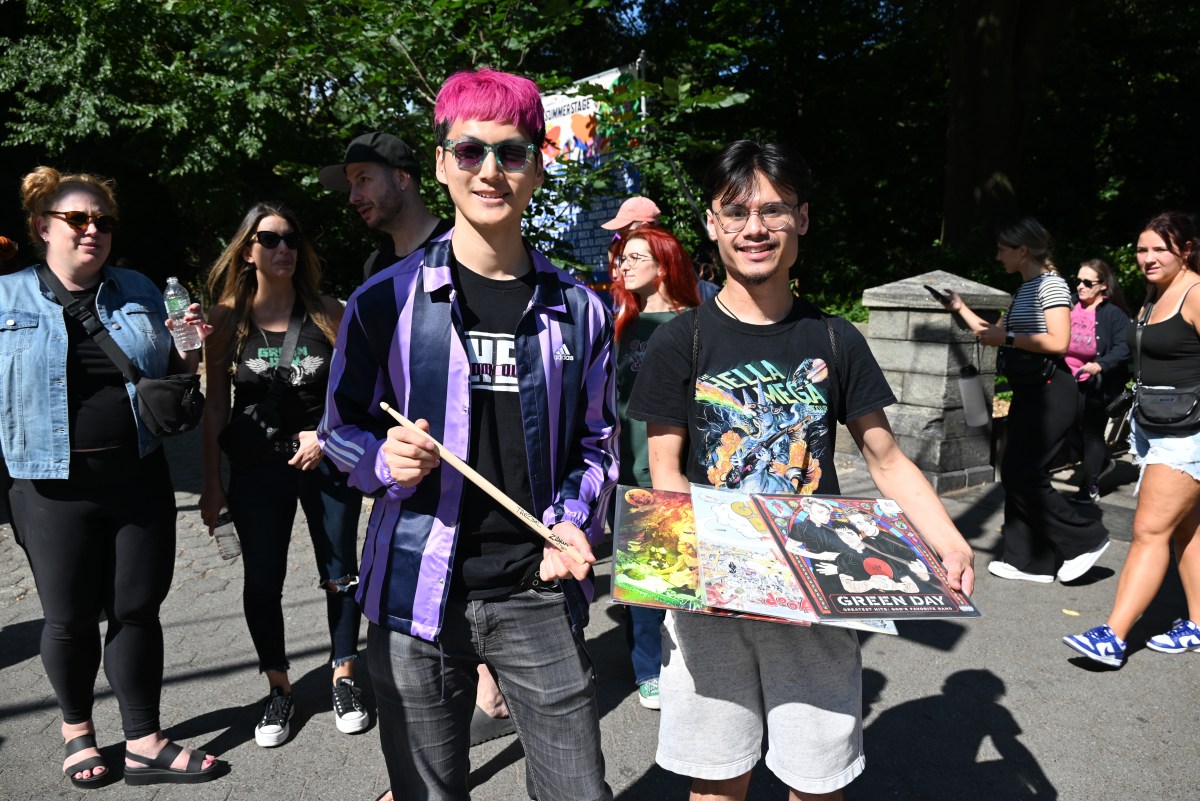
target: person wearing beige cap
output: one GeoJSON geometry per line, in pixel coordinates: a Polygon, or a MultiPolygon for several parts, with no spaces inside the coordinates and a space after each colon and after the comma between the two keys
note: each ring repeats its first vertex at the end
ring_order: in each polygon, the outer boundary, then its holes
{"type": "Polygon", "coordinates": [[[438,218],[427,210],[419,191],[420,171],[416,157],[405,142],[388,133],[374,132],[358,136],[348,145],[343,162],[322,167],[318,173],[319,181],[328,189],[349,192],[349,202],[371,229],[387,235],[367,259],[363,269],[363,281],[446,234],[452,226],[449,222],[438,218]]]}

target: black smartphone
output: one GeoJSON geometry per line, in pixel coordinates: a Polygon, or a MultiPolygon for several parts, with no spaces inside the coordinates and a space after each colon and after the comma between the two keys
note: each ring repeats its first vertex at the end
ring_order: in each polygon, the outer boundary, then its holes
{"type": "Polygon", "coordinates": [[[929,285],[923,285],[926,290],[938,301],[944,304],[948,303],[950,300],[950,296],[941,292],[929,285]]]}

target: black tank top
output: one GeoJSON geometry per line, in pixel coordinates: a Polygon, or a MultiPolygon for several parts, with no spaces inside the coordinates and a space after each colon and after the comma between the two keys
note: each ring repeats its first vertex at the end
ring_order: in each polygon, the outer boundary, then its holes
{"type": "MultiPolygon", "coordinates": [[[[324,334],[309,315],[305,314],[294,353],[291,385],[280,408],[284,434],[315,429],[323,414],[332,348],[324,334]]],[[[234,414],[239,413],[248,406],[263,401],[266,397],[283,344],[285,332],[264,331],[251,323],[251,332],[238,355],[234,379],[234,414]]]]}
{"type": "MultiPolygon", "coordinates": [[[[1200,384],[1200,337],[1195,328],[1187,323],[1178,309],[1172,316],[1158,323],[1147,325],[1143,328],[1141,347],[1141,383],[1148,386],[1194,386],[1200,384]]],[[[1131,349],[1136,348],[1136,325],[1129,328],[1129,341],[1131,349]]],[[[1195,284],[1188,292],[1195,288],[1195,284]]]]}

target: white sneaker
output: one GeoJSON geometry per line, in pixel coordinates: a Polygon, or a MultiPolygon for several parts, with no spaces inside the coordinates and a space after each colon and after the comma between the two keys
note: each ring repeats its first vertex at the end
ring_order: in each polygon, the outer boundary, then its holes
{"type": "Polygon", "coordinates": [[[255,738],[256,744],[262,747],[276,747],[286,742],[290,733],[290,727],[289,723],[294,711],[291,695],[284,694],[281,688],[275,687],[271,691],[266,702],[262,719],[255,729],[255,738]]]}
{"type": "Polygon", "coordinates": [[[1081,577],[1091,569],[1104,551],[1109,547],[1110,539],[1106,536],[1099,545],[1087,552],[1064,562],[1057,572],[1057,576],[1060,581],[1067,582],[1075,580],[1081,577]]]}
{"type": "Polygon", "coordinates": [[[1039,583],[1051,583],[1055,580],[1053,575],[1032,574],[1023,572],[1008,564],[1002,561],[994,560],[988,564],[988,571],[995,576],[1006,579],[1023,580],[1039,583]]]}
{"type": "Polygon", "coordinates": [[[369,717],[362,703],[360,690],[349,677],[342,676],[335,681],[332,692],[335,721],[338,730],[344,733],[351,734],[361,732],[369,726],[369,717]]]}

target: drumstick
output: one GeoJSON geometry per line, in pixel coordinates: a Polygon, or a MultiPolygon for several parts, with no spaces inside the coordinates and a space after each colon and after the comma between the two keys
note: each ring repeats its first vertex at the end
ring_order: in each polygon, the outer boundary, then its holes
{"type": "Polygon", "coordinates": [[[516,516],[532,530],[582,565],[588,564],[576,549],[544,525],[540,520],[503,493],[482,475],[447,449],[439,442],[385,402],[381,402],[380,407],[389,414],[402,426],[433,441],[439,456],[505,508],[516,516]]]}

